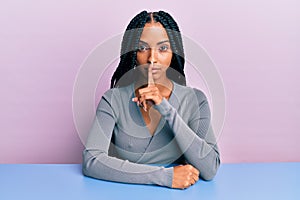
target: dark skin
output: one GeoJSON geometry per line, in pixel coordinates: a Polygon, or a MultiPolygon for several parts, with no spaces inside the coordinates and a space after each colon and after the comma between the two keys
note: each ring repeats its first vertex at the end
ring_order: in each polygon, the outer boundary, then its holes
{"type": "MultiPolygon", "coordinates": [[[[135,93],[136,97],[132,99],[139,105],[144,120],[151,135],[153,135],[157,127],[161,117],[161,115],[157,110],[152,107],[153,104],[157,105],[161,103],[164,97],[168,100],[172,92],[173,84],[166,74],[166,70],[171,65],[172,53],[168,36],[166,31],[160,23],[151,21],[150,23],[146,23],[141,36],[139,46],[139,50],[137,53],[137,61],[139,68],[140,75],[136,85],[143,85],[141,84],[147,82],[147,87],[140,88],[137,86],[135,93]]],[[[186,165],[174,166],[172,185],[173,188],[183,189],[187,188],[196,183],[199,179],[199,170],[188,164],[186,165]]]]}

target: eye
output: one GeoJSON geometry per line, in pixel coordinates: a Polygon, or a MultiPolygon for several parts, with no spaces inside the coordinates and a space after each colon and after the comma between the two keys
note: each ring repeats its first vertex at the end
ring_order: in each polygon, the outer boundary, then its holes
{"type": "Polygon", "coordinates": [[[138,50],[138,51],[143,52],[147,51],[148,49],[149,51],[149,47],[148,47],[144,45],[139,45],[138,50]]]}
{"type": "Polygon", "coordinates": [[[159,47],[159,51],[163,52],[168,51],[169,47],[168,45],[163,45],[159,47]]]}

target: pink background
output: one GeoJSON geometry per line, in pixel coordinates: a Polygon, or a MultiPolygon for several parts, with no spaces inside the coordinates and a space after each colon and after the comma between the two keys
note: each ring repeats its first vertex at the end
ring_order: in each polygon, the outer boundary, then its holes
{"type": "MultiPolygon", "coordinates": [[[[77,72],[86,57],[98,44],[123,31],[132,17],[145,8],[149,11],[165,10],[172,14],[179,25],[183,34],[195,40],[204,47],[217,66],[223,79],[227,98],[226,105],[227,113],[224,129],[219,139],[222,161],[226,163],[247,162],[267,162],[300,161],[300,122],[300,56],[300,2],[295,0],[283,0],[211,1],[207,2],[193,1],[143,1],[134,1],[123,3],[118,3],[111,1],[36,1],[3,1],[0,10],[0,89],[1,93],[0,116],[0,163],[80,163],[83,147],[76,131],[73,120],[72,105],[72,91],[77,72]]],[[[106,90],[109,84],[104,84],[102,90],[106,90]]]]}

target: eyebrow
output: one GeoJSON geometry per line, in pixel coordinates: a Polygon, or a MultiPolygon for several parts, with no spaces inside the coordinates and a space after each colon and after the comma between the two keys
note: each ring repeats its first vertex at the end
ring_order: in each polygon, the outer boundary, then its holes
{"type": "MultiPolygon", "coordinates": [[[[159,45],[166,42],[169,42],[169,40],[164,40],[157,43],[157,45],[159,45]]],[[[138,41],[140,42],[148,45],[148,43],[144,41],[140,40],[138,41]]]]}

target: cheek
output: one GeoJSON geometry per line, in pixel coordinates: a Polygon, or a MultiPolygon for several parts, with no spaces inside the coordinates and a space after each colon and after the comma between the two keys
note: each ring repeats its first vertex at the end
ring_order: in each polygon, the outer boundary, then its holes
{"type": "Polygon", "coordinates": [[[161,56],[161,60],[164,61],[160,64],[162,64],[166,67],[169,67],[171,63],[172,57],[172,53],[167,53],[169,54],[162,54],[161,56]]]}
{"type": "Polygon", "coordinates": [[[145,53],[137,53],[137,60],[138,64],[142,65],[140,64],[146,64],[148,59],[148,55],[145,53]]]}

